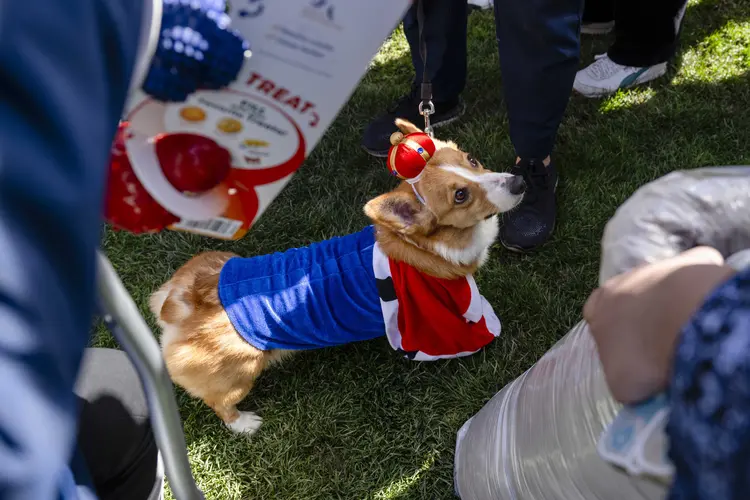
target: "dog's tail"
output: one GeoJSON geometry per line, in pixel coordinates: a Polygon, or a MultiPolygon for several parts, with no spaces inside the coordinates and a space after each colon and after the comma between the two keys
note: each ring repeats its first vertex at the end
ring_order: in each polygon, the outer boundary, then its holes
{"type": "Polygon", "coordinates": [[[219,275],[225,262],[236,255],[228,252],[205,252],[193,258],[177,271],[173,277],[152,294],[149,300],[150,309],[162,327],[167,325],[175,326],[180,324],[191,316],[197,309],[220,307],[221,303],[218,294],[218,287],[219,275]]]}
{"type": "Polygon", "coordinates": [[[150,296],[149,303],[149,308],[161,325],[177,325],[189,317],[192,309],[188,303],[184,299],[184,293],[170,281],[166,283],[150,296]]]}

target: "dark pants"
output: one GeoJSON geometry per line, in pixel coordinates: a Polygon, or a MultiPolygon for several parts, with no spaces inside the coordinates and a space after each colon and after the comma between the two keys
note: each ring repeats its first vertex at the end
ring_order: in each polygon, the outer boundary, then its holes
{"type": "MultiPolygon", "coordinates": [[[[425,24],[423,31],[427,47],[427,69],[429,78],[432,82],[433,100],[437,102],[453,100],[464,90],[467,72],[467,30],[468,2],[457,0],[419,0],[424,2],[425,24]]],[[[415,71],[415,86],[422,82],[424,65],[419,50],[419,25],[417,19],[417,3],[415,2],[405,15],[403,22],[405,34],[411,50],[411,56],[415,71]]]]}
{"type": "Polygon", "coordinates": [[[99,500],[149,500],[159,498],[163,477],[157,465],[158,451],[149,421],[149,412],[139,378],[133,366],[123,352],[111,349],[87,349],[75,391],[80,405],[78,438],[79,450],[99,500]]]}
{"type": "Polygon", "coordinates": [[[644,67],[669,61],[676,53],[682,19],[686,8],[687,0],[587,0],[583,17],[586,22],[602,22],[615,21],[615,41],[607,52],[608,56],[616,63],[627,66],[644,67]]]}
{"type": "MultiPolygon", "coordinates": [[[[579,62],[579,34],[582,0],[495,0],[494,7],[499,56],[506,104],[508,112],[511,139],[518,156],[525,158],[546,158],[553,149],[558,128],[566,108],[579,62]]],[[[444,101],[457,97],[466,84],[467,35],[467,0],[423,0],[426,20],[424,29],[427,46],[428,71],[432,79],[434,101],[444,101]]],[[[418,25],[416,21],[416,5],[405,16],[404,27],[410,47],[418,84],[422,77],[422,62],[419,52],[418,25]]]]}

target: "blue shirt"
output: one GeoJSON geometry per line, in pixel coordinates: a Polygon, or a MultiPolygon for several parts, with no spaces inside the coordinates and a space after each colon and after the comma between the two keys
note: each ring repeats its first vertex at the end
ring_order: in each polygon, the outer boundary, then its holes
{"type": "Polygon", "coordinates": [[[279,349],[296,350],[328,347],[385,336],[385,325],[373,268],[374,227],[367,227],[363,231],[313,244],[307,247],[251,258],[232,258],[223,266],[219,281],[219,296],[236,330],[252,345],[262,350],[279,349]]]}
{"type": "Polygon", "coordinates": [[[745,269],[715,289],[701,307],[684,327],[675,353],[671,385],[669,391],[671,411],[667,429],[670,445],[670,456],[675,466],[674,480],[669,496],[669,500],[743,500],[750,497],[750,269],[745,269]]]}

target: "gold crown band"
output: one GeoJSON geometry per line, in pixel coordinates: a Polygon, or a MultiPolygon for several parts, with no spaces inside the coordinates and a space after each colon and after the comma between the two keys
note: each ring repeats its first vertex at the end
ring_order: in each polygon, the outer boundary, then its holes
{"type": "Polygon", "coordinates": [[[425,162],[429,161],[431,157],[425,148],[418,143],[410,139],[407,139],[401,142],[411,149],[418,153],[421,148],[422,152],[420,154],[425,161],[425,162]]]}
{"type": "Polygon", "coordinates": [[[389,158],[388,163],[393,169],[393,170],[397,175],[398,177],[403,179],[403,178],[397,170],[396,167],[395,160],[397,152],[397,146],[393,146],[391,149],[389,158]]]}

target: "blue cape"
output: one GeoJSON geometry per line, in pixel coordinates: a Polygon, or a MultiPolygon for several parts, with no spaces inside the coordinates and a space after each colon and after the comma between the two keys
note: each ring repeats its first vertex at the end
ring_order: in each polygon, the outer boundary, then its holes
{"type": "Polygon", "coordinates": [[[373,266],[374,228],[370,226],[357,233],[316,243],[304,248],[292,249],[285,252],[249,258],[232,258],[223,266],[219,281],[219,297],[235,329],[252,345],[262,350],[278,349],[297,350],[328,347],[385,336],[385,326],[373,266]]]}

